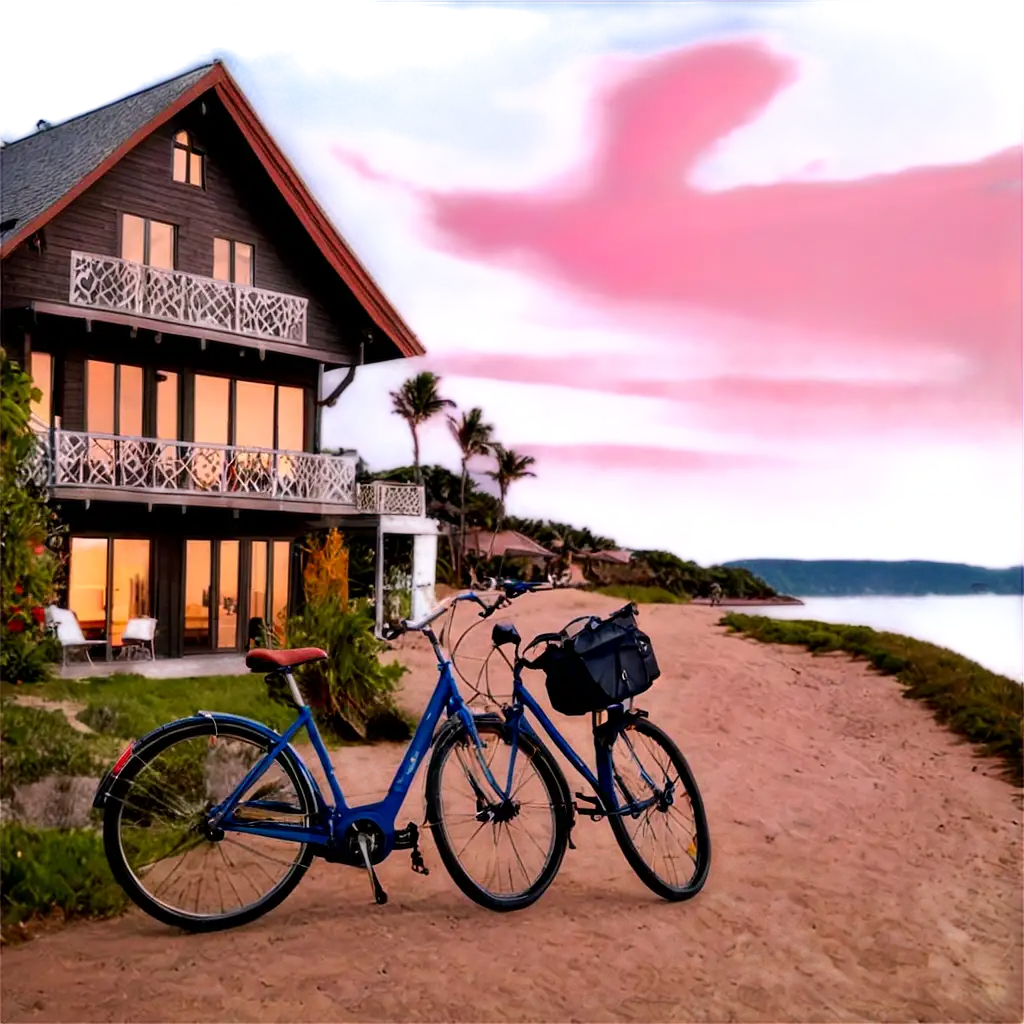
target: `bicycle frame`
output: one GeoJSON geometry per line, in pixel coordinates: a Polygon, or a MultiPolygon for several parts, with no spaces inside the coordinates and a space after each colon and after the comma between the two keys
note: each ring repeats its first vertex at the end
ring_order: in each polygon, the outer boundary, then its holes
{"type": "MultiPolygon", "coordinates": [[[[512,732],[512,763],[514,763],[518,733],[522,731],[536,741],[541,742],[540,737],[524,713],[529,710],[561,753],[595,791],[601,813],[605,816],[627,815],[636,816],[659,799],[655,796],[640,802],[632,801],[621,807],[615,791],[610,743],[604,745],[598,741],[595,725],[595,756],[597,767],[597,776],[559,731],[550,718],[522,682],[520,671],[515,671],[513,681],[513,705],[504,709],[505,718],[512,732]]],[[[608,729],[614,733],[622,732],[622,722],[626,714],[624,705],[618,704],[607,708],[609,716],[608,729]]],[[[646,783],[657,793],[657,786],[637,760],[638,767],[646,783]]]]}
{"type": "MultiPolygon", "coordinates": [[[[276,740],[262,759],[254,765],[226,800],[210,810],[208,827],[325,847],[335,846],[353,824],[377,826],[383,836],[382,849],[375,851],[374,859],[380,861],[394,849],[396,835],[395,820],[422,761],[433,743],[435,729],[443,713],[449,718],[456,716],[462,721],[478,749],[482,746],[472,713],[459,691],[449,662],[431,631],[425,630],[438,658],[439,678],[429,702],[384,798],[379,801],[352,807],[347,803],[309,705],[300,702],[298,718],[276,740]],[[263,775],[303,728],[308,734],[330,788],[333,806],[327,804],[315,779],[306,772],[323,819],[311,828],[275,821],[253,821],[236,819],[233,815],[237,808],[273,810],[274,802],[242,801],[242,797],[263,775]]],[[[484,764],[488,783],[500,794],[508,793],[511,786],[511,767],[504,791],[484,764]]],[[[296,701],[302,701],[290,672],[284,672],[296,701]]]]}

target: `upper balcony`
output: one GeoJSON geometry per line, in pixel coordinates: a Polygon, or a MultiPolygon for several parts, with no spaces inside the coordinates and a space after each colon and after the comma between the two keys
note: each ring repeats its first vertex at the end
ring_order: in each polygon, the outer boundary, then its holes
{"type": "Polygon", "coordinates": [[[386,515],[425,516],[424,488],[414,485],[387,483],[356,484],[356,455],[334,455],[162,439],[121,436],[56,428],[37,432],[38,442],[28,471],[33,481],[60,497],[94,500],[135,501],[153,504],[198,505],[300,512],[323,515],[386,515]]]}
{"type": "Polygon", "coordinates": [[[109,256],[73,251],[71,257],[69,303],[81,307],[130,314],[166,323],[226,332],[259,340],[306,345],[307,298],[222,281],[174,270],[168,270],[109,256]]]}

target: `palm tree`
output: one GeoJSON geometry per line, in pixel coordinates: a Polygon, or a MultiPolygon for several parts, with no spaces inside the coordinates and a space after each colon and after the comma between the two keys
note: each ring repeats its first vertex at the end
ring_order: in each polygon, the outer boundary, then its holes
{"type": "MultiPolygon", "coordinates": [[[[496,462],[495,471],[488,471],[487,475],[498,483],[500,496],[499,527],[504,519],[506,498],[511,483],[529,476],[534,478],[536,474],[528,468],[537,462],[533,456],[522,455],[497,443],[492,446],[496,462]]],[[[487,557],[492,557],[494,543],[496,535],[493,531],[487,557]]]]}
{"type": "Polygon", "coordinates": [[[474,407],[457,419],[453,416],[448,416],[449,429],[461,452],[460,531],[459,557],[455,576],[461,581],[462,562],[465,553],[466,533],[466,485],[468,477],[468,462],[474,456],[486,454],[492,446],[491,436],[493,432],[493,426],[484,422],[482,409],[474,407]]]}
{"type": "Polygon", "coordinates": [[[447,407],[456,407],[453,401],[441,397],[438,393],[440,378],[432,372],[424,371],[405,381],[397,391],[389,393],[393,403],[393,411],[404,419],[409,425],[412,434],[414,450],[414,466],[416,482],[422,486],[423,481],[420,463],[420,453],[418,431],[419,426],[447,407]]]}

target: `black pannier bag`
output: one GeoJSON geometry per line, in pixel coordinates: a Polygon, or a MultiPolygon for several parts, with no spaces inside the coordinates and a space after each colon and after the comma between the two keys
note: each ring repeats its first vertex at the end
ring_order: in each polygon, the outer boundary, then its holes
{"type": "Polygon", "coordinates": [[[649,689],[660,673],[649,637],[638,628],[635,618],[635,605],[629,605],[603,620],[594,616],[578,633],[559,644],[550,644],[536,661],[535,665],[545,671],[547,690],[552,707],[563,715],[581,715],[623,702],[649,689]]]}

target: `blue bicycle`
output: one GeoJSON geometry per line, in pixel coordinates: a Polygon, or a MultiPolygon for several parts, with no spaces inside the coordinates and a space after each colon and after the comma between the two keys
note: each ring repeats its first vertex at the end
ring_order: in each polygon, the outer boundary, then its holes
{"type": "Polygon", "coordinates": [[[207,711],[166,725],[129,744],[101,782],[93,806],[102,809],[105,852],[114,875],[131,899],[156,920],[191,931],[210,931],[246,924],[273,909],[298,885],[315,856],[366,870],[376,903],[388,901],[374,868],[395,850],[410,849],[413,870],[425,874],[417,824],[396,828],[397,814],[421,763],[430,754],[426,785],[426,817],[442,861],[459,888],[480,905],[499,912],[524,908],[540,897],[558,873],[578,814],[608,819],[628,863],[652,890],[670,901],[691,898],[703,888],[710,866],[710,839],[703,803],[689,767],[674,743],[628,700],[615,700],[615,686],[627,693],[641,663],[654,664],[647,638],[636,630],[632,604],[603,621],[591,615],[574,620],[558,633],[542,634],[524,647],[514,625],[500,622],[492,629],[492,646],[513,668],[513,695],[498,713],[476,713],[462,696],[433,623],[465,601],[479,604],[484,620],[522,594],[548,587],[505,580],[492,604],[472,592],[452,596],[420,621],[385,629],[385,639],[416,630],[426,635],[438,659],[439,681],[385,797],[378,802],[349,807],[294,671],[327,655],[318,648],[250,652],[246,661],[253,671],[278,674],[299,711],[295,722],[281,735],[258,721],[207,711]],[[553,705],[570,713],[591,707],[597,770],[596,775],[565,740],[521,681],[523,668],[544,668],[553,705]],[[574,801],[561,769],[527,718],[528,710],[595,792],[574,801]],[[290,742],[305,728],[331,792],[331,804],[290,742]],[[576,656],[601,634],[599,626],[619,636],[576,656]],[[531,662],[524,654],[542,643],[545,653],[531,662]],[[587,694],[597,678],[612,689],[587,694]]]}

